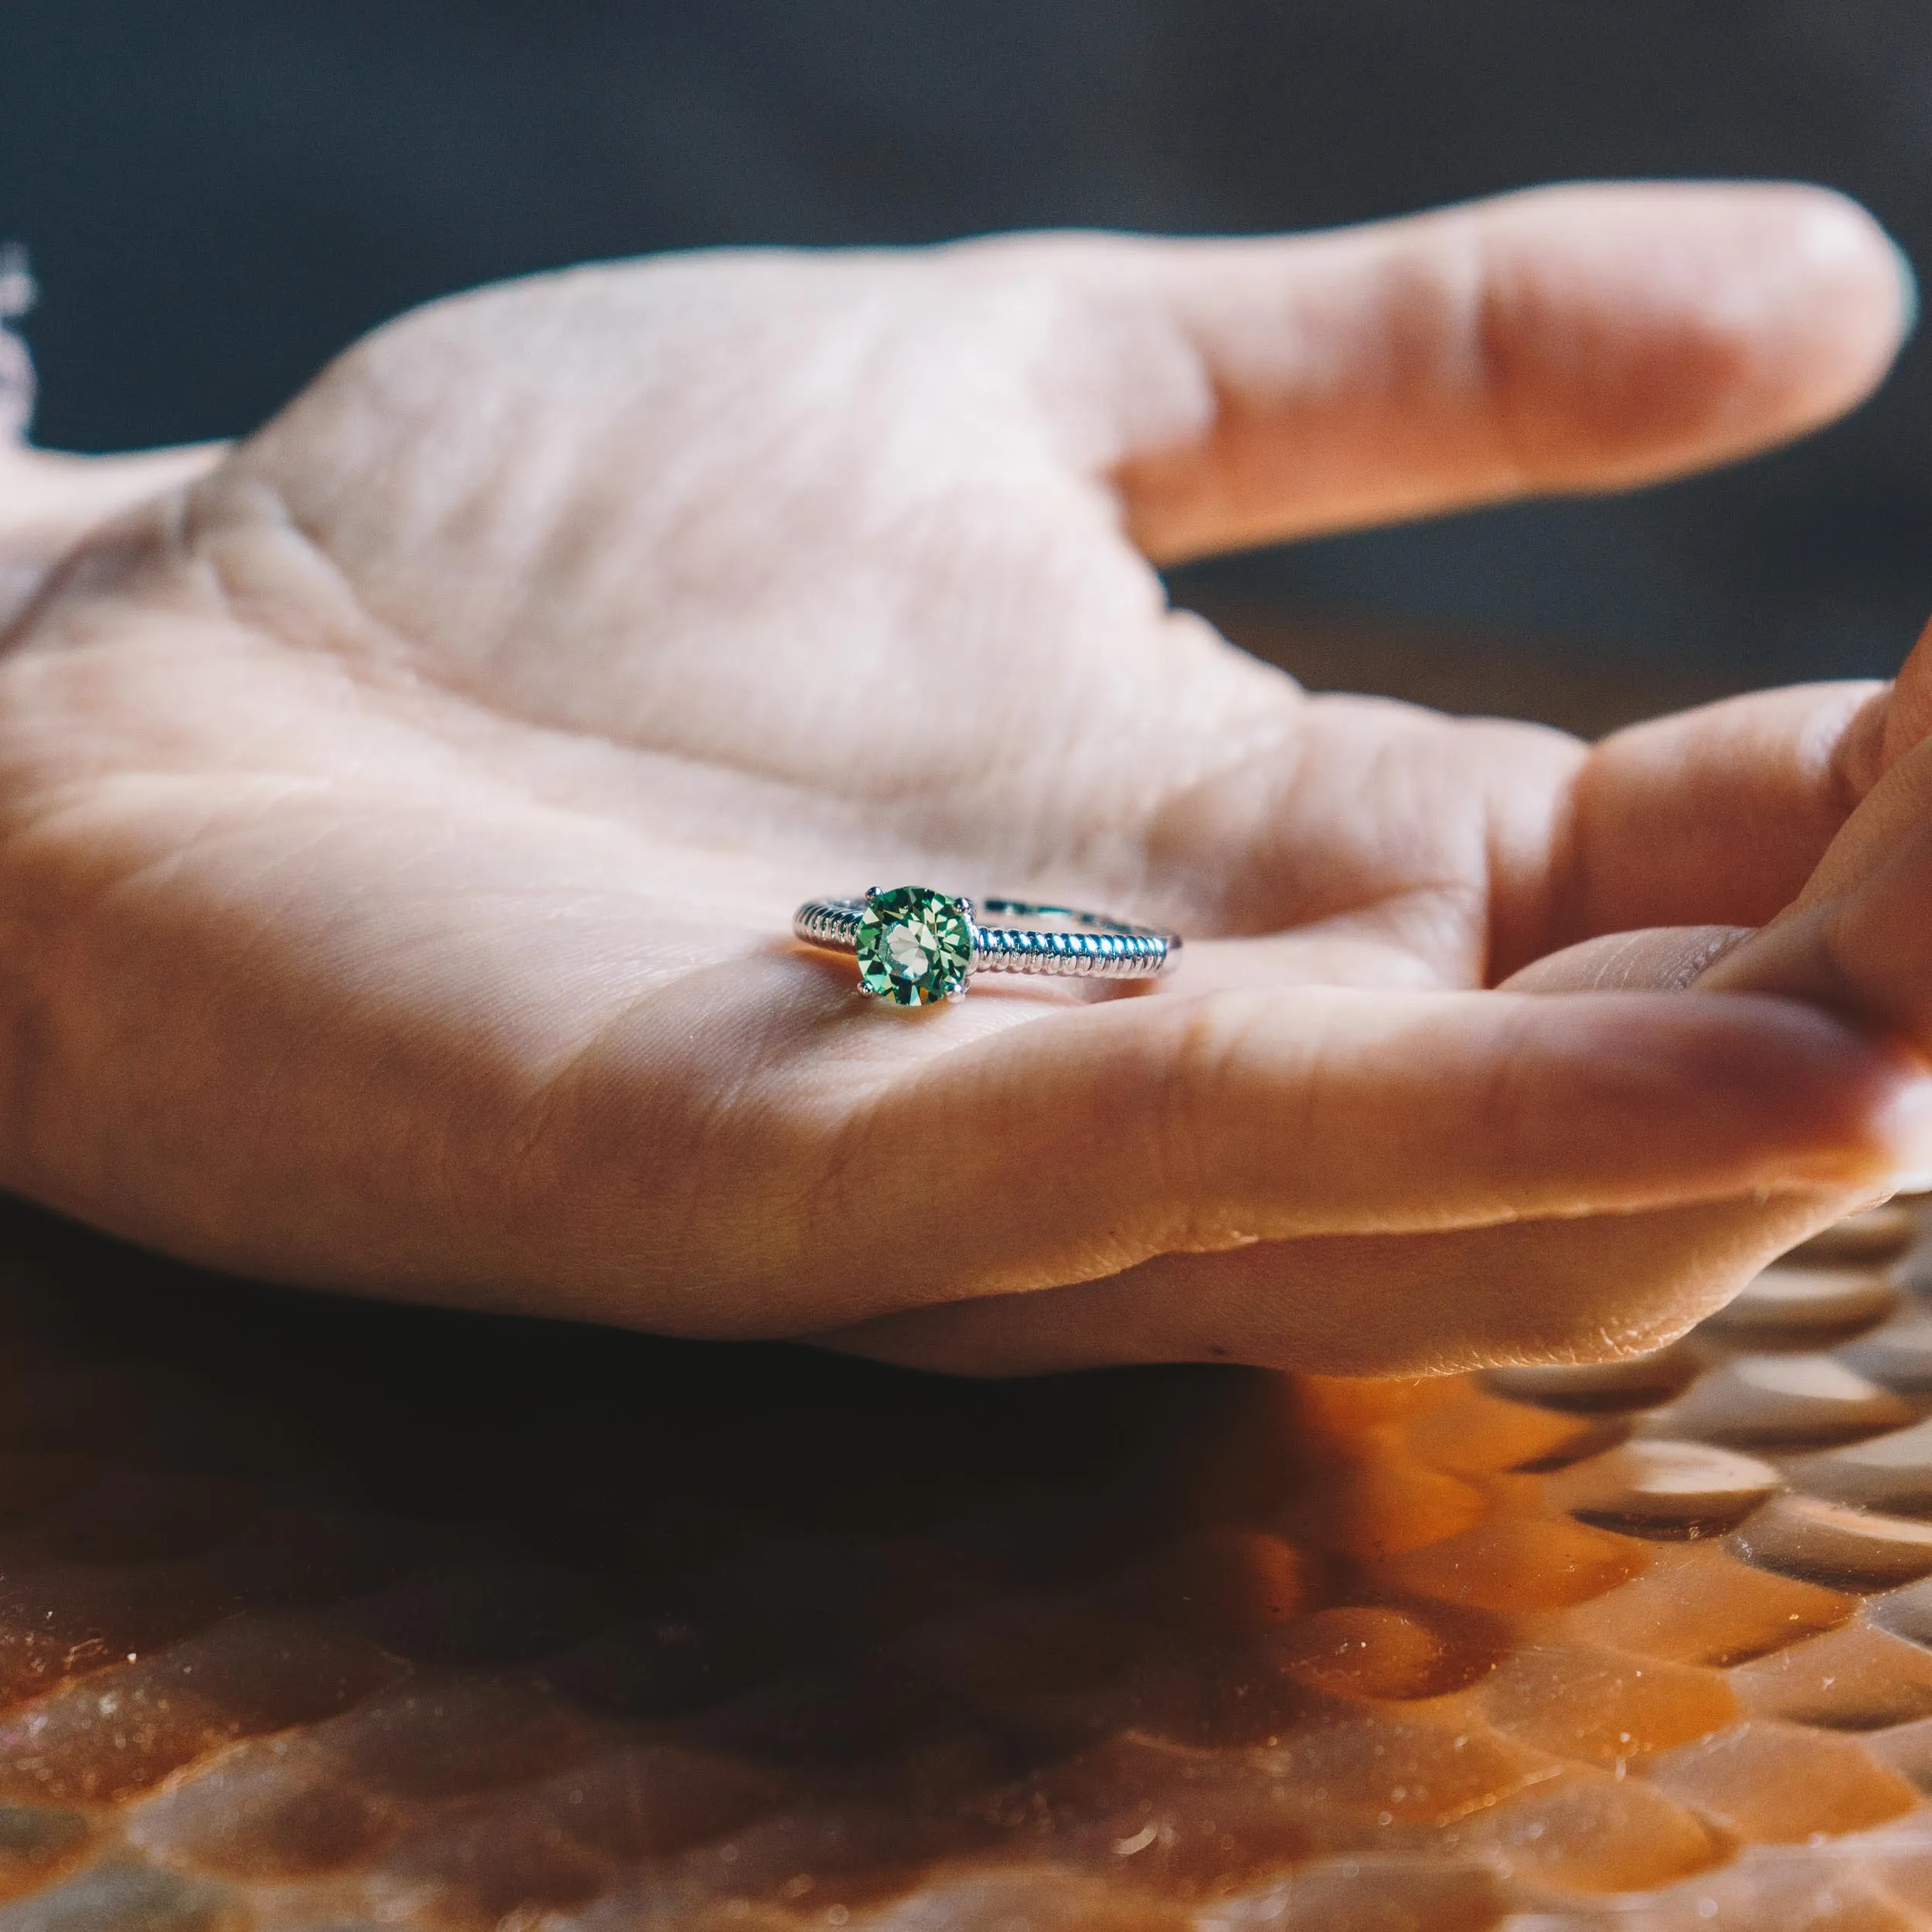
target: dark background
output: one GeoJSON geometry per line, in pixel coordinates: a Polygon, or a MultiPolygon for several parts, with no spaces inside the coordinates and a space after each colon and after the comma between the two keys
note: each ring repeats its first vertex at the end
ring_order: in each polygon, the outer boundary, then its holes
{"type": "MultiPolygon", "coordinates": [[[[1932,264],[1932,6],[1912,0],[5,0],[0,5],[0,232],[31,247],[43,298],[27,327],[42,375],[39,440],[90,450],[235,433],[258,421],[339,345],[399,308],[454,287],[580,258],[723,243],[900,243],[1009,226],[1070,223],[1190,231],[1260,230],[1355,220],[1553,178],[1706,175],[1808,177],[1859,195],[1916,256],[1932,264]]],[[[1919,342],[1875,404],[1801,450],[1638,498],[1533,506],[1269,553],[1189,577],[1189,593],[1389,623],[1447,621],[1434,635],[1522,638],[1600,676],[1665,668],[1730,684],[1892,668],[1932,605],[1932,358],[1919,342]]]]}

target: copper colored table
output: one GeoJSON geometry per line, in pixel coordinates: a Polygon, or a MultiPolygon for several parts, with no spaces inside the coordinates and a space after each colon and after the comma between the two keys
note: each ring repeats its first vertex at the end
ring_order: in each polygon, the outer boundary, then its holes
{"type": "Polygon", "coordinates": [[[287,1296],[200,1277],[9,1207],[0,1332],[0,1932],[348,1932],[353,1927],[914,1932],[1888,1932],[1932,1922],[1932,1327],[1915,1213],[1883,1210],[1784,1267],[1692,1340],[1636,1365],[1388,1386],[1196,1369],[981,1386],[920,1378],[784,1349],[723,1349],[287,1296]]]}

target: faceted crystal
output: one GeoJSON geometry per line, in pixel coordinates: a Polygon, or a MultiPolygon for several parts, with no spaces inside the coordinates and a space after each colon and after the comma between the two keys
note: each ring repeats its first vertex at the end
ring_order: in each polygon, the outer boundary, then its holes
{"type": "Polygon", "coordinates": [[[971,963],[972,939],[968,912],[961,901],[924,888],[907,886],[871,893],[855,937],[861,985],[866,992],[904,1006],[923,1005],[939,1000],[963,985],[971,963]]]}

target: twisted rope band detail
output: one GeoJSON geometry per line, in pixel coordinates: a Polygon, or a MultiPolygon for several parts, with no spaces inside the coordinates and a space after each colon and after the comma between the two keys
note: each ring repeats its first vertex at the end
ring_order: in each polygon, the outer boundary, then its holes
{"type": "MultiPolygon", "coordinates": [[[[1043,928],[984,923],[971,917],[971,971],[1124,979],[1151,977],[1167,968],[1182,947],[1179,935],[1076,909],[1001,899],[981,901],[983,912],[1002,919],[1055,919],[1070,922],[1066,927],[1043,928]]],[[[865,898],[841,897],[808,900],[793,917],[795,936],[809,944],[845,952],[856,951],[856,935],[868,903],[865,898]]]]}

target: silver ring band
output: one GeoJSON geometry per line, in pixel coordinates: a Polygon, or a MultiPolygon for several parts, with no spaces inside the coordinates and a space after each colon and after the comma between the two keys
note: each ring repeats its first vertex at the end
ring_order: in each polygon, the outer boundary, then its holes
{"type": "MultiPolygon", "coordinates": [[[[879,925],[876,907],[889,906],[905,917],[904,902],[937,906],[962,921],[967,945],[958,947],[956,969],[950,976],[929,972],[919,983],[928,988],[917,997],[906,997],[895,986],[887,995],[901,1004],[921,1005],[937,996],[960,997],[971,973],[983,971],[1115,979],[1145,978],[1158,975],[1172,964],[1182,943],[1177,934],[1076,909],[1002,899],[979,902],[917,888],[877,889],[864,896],[808,900],[794,915],[793,933],[807,944],[867,957],[861,929],[879,925]],[[1012,922],[1037,920],[1062,922],[1044,927],[1012,922]]],[[[878,974],[861,975],[867,992],[884,992],[878,974]]]]}

